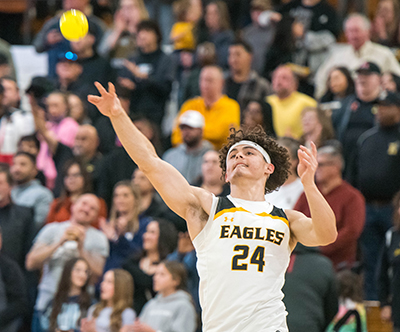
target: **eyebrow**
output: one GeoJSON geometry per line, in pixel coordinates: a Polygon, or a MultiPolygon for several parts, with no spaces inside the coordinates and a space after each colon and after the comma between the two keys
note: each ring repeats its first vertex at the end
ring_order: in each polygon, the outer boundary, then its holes
{"type": "MultiPolygon", "coordinates": [[[[243,149],[252,149],[258,151],[257,149],[251,146],[244,146],[243,149]]],[[[238,151],[237,148],[233,148],[229,154],[229,155],[236,151],[236,152],[238,151]]]]}

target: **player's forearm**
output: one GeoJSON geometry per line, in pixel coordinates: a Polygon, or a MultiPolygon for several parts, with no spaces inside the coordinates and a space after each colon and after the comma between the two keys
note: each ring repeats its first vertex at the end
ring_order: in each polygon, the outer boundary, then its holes
{"type": "Polygon", "coordinates": [[[126,111],[121,110],[120,114],[116,116],[111,116],[110,118],[114,128],[119,138],[125,149],[136,164],[144,171],[154,166],[154,159],[158,158],[155,150],[153,146],[147,138],[139,131],[125,112],[126,111]]]}
{"type": "Polygon", "coordinates": [[[334,242],[337,238],[336,219],[334,213],[329,205],[318,189],[315,184],[310,184],[312,185],[304,186],[304,191],[307,198],[308,203],[310,210],[313,227],[316,237],[320,245],[327,245],[334,242]]]}

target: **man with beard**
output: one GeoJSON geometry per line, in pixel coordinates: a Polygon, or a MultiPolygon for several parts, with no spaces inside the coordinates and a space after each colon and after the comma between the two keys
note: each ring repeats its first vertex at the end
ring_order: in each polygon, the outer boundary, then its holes
{"type": "Polygon", "coordinates": [[[170,149],[163,154],[163,159],[175,167],[186,179],[190,183],[192,183],[200,177],[201,173],[201,162],[204,155],[208,150],[212,149],[212,144],[203,139],[203,130],[205,123],[203,115],[196,111],[190,110],[181,115],[179,118],[179,125],[182,135],[183,143],[176,147],[170,149]]]}
{"type": "Polygon", "coordinates": [[[38,229],[43,225],[49,210],[50,205],[53,199],[53,196],[50,190],[40,184],[39,180],[35,179],[37,172],[35,157],[27,152],[19,152],[15,154],[11,168],[11,175],[15,185],[11,192],[12,201],[16,204],[34,209],[34,219],[36,228],[38,229]]]}

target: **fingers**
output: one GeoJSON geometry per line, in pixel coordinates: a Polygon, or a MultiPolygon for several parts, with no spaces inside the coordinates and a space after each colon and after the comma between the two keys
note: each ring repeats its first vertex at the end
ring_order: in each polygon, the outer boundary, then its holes
{"type": "Polygon", "coordinates": [[[316,159],[307,148],[308,151],[305,151],[301,149],[298,153],[300,163],[304,163],[308,165],[312,166],[316,168],[317,167],[317,163],[316,159]]]}
{"type": "Polygon", "coordinates": [[[106,95],[107,93],[106,89],[98,82],[97,81],[94,83],[96,87],[101,95],[102,96],[106,95]]]}
{"type": "Polygon", "coordinates": [[[88,95],[87,100],[91,103],[96,106],[96,104],[100,102],[101,101],[101,97],[92,95],[88,95]]]}
{"type": "Polygon", "coordinates": [[[110,95],[111,94],[116,95],[116,93],[115,86],[110,82],[108,82],[108,87],[110,95]]]}

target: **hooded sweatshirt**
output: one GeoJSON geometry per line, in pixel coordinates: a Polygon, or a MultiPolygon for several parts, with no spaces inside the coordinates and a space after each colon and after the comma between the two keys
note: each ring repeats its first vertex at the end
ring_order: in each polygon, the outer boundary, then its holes
{"type": "Polygon", "coordinates": [[[190,296],[187,292],[180,290],[168,296],[164,297],[160,294],[159,294],[145,305],[140,315],[140,320],[150,326],[158,332],[194,332],[196,329],[196,313],[190,296]]]}

